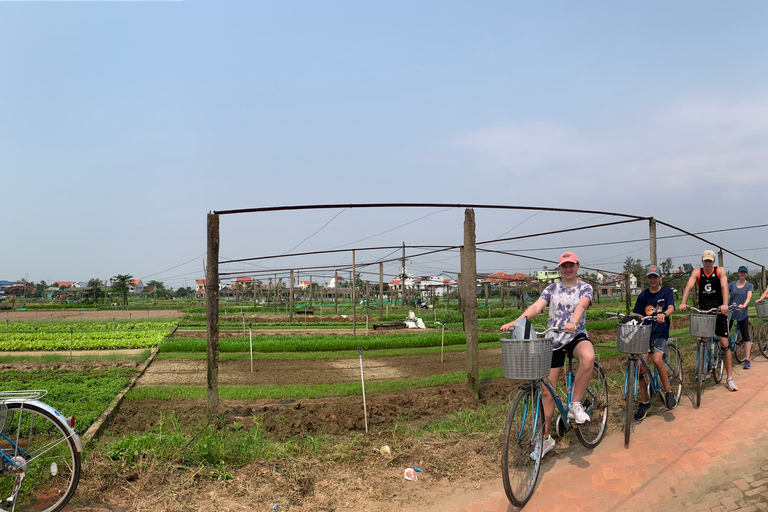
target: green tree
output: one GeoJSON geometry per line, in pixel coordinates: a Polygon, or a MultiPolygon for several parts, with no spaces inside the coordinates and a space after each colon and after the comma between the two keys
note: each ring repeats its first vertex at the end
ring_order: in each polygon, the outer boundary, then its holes
{"type": "Polygon", "coordinates": [[[191,297],[194,296],[194,290],[190,287],[182,287],[177,290],[176,291],[177,296],[181,298],[191,297]]]}
{"type": "Polygon", "coordinates": [[[672,258],[667,257],[660,265],[662,273],[666,276],[670,274],[672,274],[671,273],[673,269],[673,262],[672,258]]]}
{"type": "Polygon", "coordinates": [[[117,275],[112,278],[112,290],[117,293],[122,297],[122,305],[127,306],[128,289],[128,283],[133,280],[133,276],[129,274],[123,275],[117,275]]]}
{"type": "Polygon", "coordinates": [[[102,287],[103,287],[103,283],[100,279],[96,278],[92,278],[87,282],[88,289],[90,287],[94,305],[98,303],[99,293],[102,287]]]}
{"type": "Polygon", "coordinates": [[[46,293],[47,285],[44,281],[40,281],[35,287],[35,289],[34,296],[38,298],[44,298],[46,293]]]}
{"type": "Polygon", "coordinates": [[[155,286],[156,291],[159,292],[167,290],[163,282],[154,280],[152,280],[147,283],[147,287],[151,286],[155,286]]]}

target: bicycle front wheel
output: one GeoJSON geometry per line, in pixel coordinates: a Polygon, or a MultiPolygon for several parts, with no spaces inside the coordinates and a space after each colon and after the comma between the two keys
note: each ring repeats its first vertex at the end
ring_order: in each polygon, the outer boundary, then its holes
{"type": "MultiPolygon", "coordinates": [[[[676,403],[675,408],[679,404],[683,388],[683,370],[682,357],[678,349],[674,343],[669,343],[667,354],[664,358],[664,363],[668,376],[671,389],[675,398],[676,403]]],[[[662,394],[661,398],[664,403],[664,397],[662,394]]]]}
{"type": "Polygon", "coordinates": [[[3,457],[2,473],[0,475],[0,492],[4,498],[11,496],[17,491],[15,502],[13,506],[16,511],[37,511],[54,512],[62,509],[72,497],[77,487],[81,466],[81,457],[71,433],[50,411],[33,403],[12,402],[6,403],[7,409],[5,427],[0,438],[0,448],[10,461],[3,457]]]}
{"type": "Polygon", "coordinates": [[[768,321],[764,320],[759,327],[757,331],[756,341],[760,352],[764,357],[768,359],[768,321]]]}
{"type": "Polygon", "coordinates": [[[625,380],[625,416],[624,437],[625,447],[629,445],[632,423],[632,411],[634,403],[634,398],[637,386],[636,373],[636,361],[630,358],[627,362],[625,380]]]}
{"type": "Polygon", "coordinates": [[[716,340],[713,352],[713,360],[714,364],[712,370],[712,375],[715,383],[721,383],[724,371],[724,364],[725,352],[720,346],[719,340],[716,340]]]}
{"type": "Polygon", "coordinates": [[[695,380],[696,378],[696,407],[698,408],[701,403],[701,398],[704,379],[706,378],[707,372],[708,357],[707,346],[708,341],[702,340],[697,341],[697,362],[695,380]]]}
{"type": "Polygon", "coordinates": [[[527,386],[520,390],[514,400],[505,425],[502,444],[502,478],[505,491],[509,501],[517,507],[522,507],[528,502],[534,492],[540,469],[542,449],[534,450],[535,446],[542,447],[543,441],[544,423],[545,419],[540,397],[540,388],[536,386],[527,386]]]}
{"type": "Polygon", "coordinates": [[[576,430],[576,434],[581,443],[588,448],[594,448],[599,444],[605,435],[608,418],[608,410],[609,406],[608,395],[608,389],[604,369],[596,362],[594,363],[589,385],[581,402],[584,409],[590,417],[590,421],[577,426],[576,430]]]}

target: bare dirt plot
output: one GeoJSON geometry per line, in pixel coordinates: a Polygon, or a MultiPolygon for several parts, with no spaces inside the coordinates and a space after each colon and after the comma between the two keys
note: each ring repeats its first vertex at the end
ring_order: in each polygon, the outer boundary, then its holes
{"type": "MultiPolygon", "coordinates": [[[[219,370],[219,385],[316,384],[360,381],[360,359],[317,359],[312,360],[254,360],[254,372],[250,373],[250,360],[220,361],[219,370]]],[[[466,370],[466,354],[462,352],[445,352],[444,363],[440,363],[440,353],[386,357],[363,357],[363,371],[366,382],[381,380],[423,377],[466,370]]],[[[206,386],[206,360],[183,360],[161,359],[153,362],[138,382],[137,386],[150,385],[181,385],[206,386]]],[[[498,367],[501,363],[501,349],[484,349],[479,352],[479,365],[480,369],[498,367]]]]}

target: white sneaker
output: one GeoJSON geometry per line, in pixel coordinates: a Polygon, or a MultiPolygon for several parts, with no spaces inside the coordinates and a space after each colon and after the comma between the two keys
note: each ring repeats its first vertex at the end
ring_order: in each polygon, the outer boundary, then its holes
{"type": "Polygon", "coordinates": [[[588,415],[584,410],[580,402],[572,402],[570,405],[567,417],[569,422],[577,424],[582,424],[590,421],[590,417],[588,415]]]}
{"type": "Polygon", "coordinates": [[[738,391],[738,388],[733,378],[731,377],[732,378],[727,378],[726,383],[726,387],[731,391],[738,391]]]}
{"type": "MultiPolygon", "coordinates": [[[[541,457],[543,458],[547,453],[553,449],[555,445],[555,441],[550,434],[546,437],[548,438],[544,438],[543,445],[543,451],[541,457]]],[[[534,448],[534,450],[530,455],[531,459],[535,461],[538,457],[538,452],[541,447],[538,443],[534,448]]]]}

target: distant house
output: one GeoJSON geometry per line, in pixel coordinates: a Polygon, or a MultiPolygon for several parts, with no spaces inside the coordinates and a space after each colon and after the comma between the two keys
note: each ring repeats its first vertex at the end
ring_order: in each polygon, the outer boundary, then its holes
{"type": "MultiPolygon", "coordinates": [[[[421,282],[421,279],[410,275],[406,275],[404,284],[406,289],[418,289],[421,282]]],[[[403,287],[401,278],[396,278],[388,283],[390,290],[396,291],[400,291],[403,287]]]]}
{"type": "Polygon", "coordinates": [[[496,273],[489,274],[483,282],[483,284],[491,284],[493,285],[518,283],[533,281],[532,277],[522,273],[517,273],[511,274],[504,272],[494,272],[496,273]]]}
{"type": "Polygon", "coordinates": [[[69,288],[73,286],[73,282],[63,281],[57,281],[51,284],[55,287],[60,288],[64,287],[65,288],[69,288]]]}
{"type": "Polygon", "coordinates": [[[205,292],[205,279],[197,279],[196,281],[196,285],[195,292],[196,296],[200,297],[204,296],[205,292]]]}
{"type": "Polygon", "coordinates": [[[299,281],[298,286],[299,289],[304,290],[311,287],[312,285],[312,281],[299,281]]]}
{"type": "Polygon", "coordinates": [[[419,287],[422,297],[426,298],[434,294],[435,297],[441,297],[445,295],[445,293],[458,286],[456,281],[450,276],[444,273],[440,273],[441,274],[427,276],[421,278],[419,287]]]}
{"type": "Polygon", "coordinates": [[[560,281],[561,277],[559,270],[551,270],[546,268],[536,273],[536,277],[539,281],[547,284],[560,281]]]}
{"type": "MultiPolygon", "coordinates": [[[[627,274],[619,274],[612,278],[605,276],[608,278],[603,282],[598,285],[599,295],[608,297],[613,296],[624,296],[626,293],[625,289],[626,283],[626,278],[627,274]]],[[[637,287],[637,279],[633,274],[629,274],[630,288],[630,293],[634,296],[639,294],[641,290],[637,287]]]]}
{"type": "Polygon", "coordinates": [[[129,292],[136,295],[142,294],[144,292],[145,286],[140,279],[135,279],[127,282],[129,292]]]}
{"type": "Polygon", "coordinates": [[[330,279],[329,283],[328,288],[336,288],[338,284],[338,286],[342,286],[342,285],[345,281],[345,279],[341,276],[336,276],[330,279]]]}
{"type": "Polygon", "coordinates": [[[251,285],[253,281],[253,277],[237,277],[235,282],[234,284],[236,287],[241,289],[250,288],[251,285]]]}

